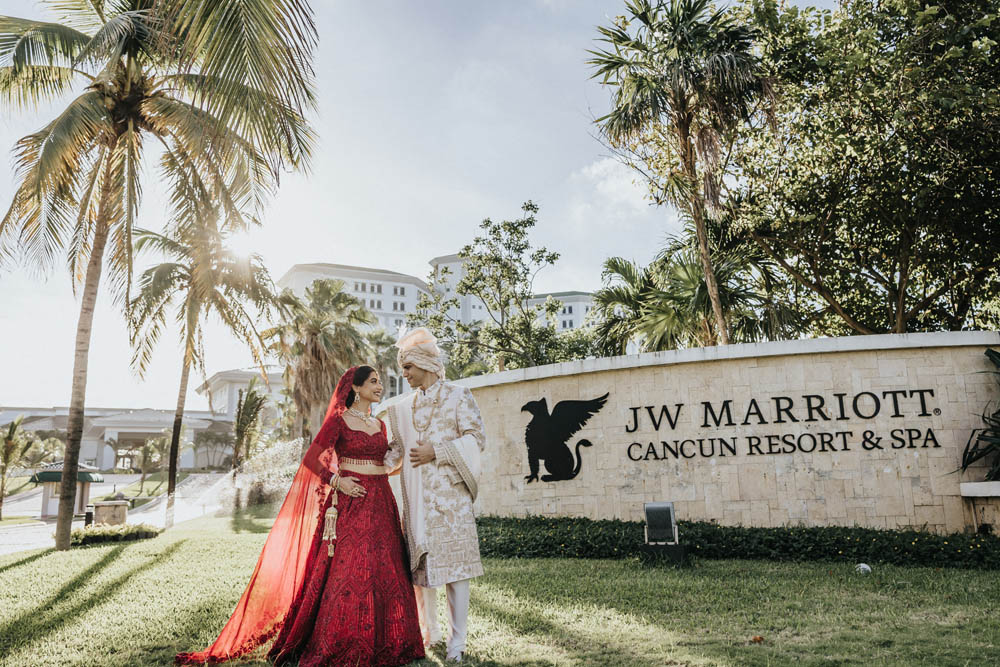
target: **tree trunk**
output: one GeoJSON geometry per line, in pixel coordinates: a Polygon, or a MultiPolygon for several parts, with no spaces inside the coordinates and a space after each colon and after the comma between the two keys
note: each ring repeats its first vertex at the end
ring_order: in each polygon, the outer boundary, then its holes
{"type": "Polygon", "coordinates": [[[681,146],[681,157],[684,170],[691,186],[691,211],[696,231],[701,262],[716,324],[720,343],[725,346],[729,344],[728,326],[722,309],[718,286],[711,260],[707,230],[705,220],[705,207],[704,200],[697,186],[698,179],[694,151],[689,135],[689,127],[678,127],[678,136],[681,146]]]}
{"type": "Polygon", "coordinates": [[[6,483],[7,479],[6,468],[5,466],[0,472],[0,521],[2,521],[2,514],[3,502],[5,495],[6,483]]]}
{"type": "Polygon", "coordinates": [[[77,478],[84,418],[84,412],[90,344],[94,312],[103,265],[103,256],[109,232],[106,217],[110,194],[110,158],[107,158],[101,202],[83,288],[76,337],[70,408],[68,417],[67,438],[60,487],[60,497],[55,535],[55,549],[64,551],[70,547],[71,526],[75,508],[77,478]]]}
{"type": "Polygon", "coordinates": [[[327,406],[324,402],[315,406],[310,409],[308,424],[308,433],[307,442],[303,444],[307,447],[311,444],[312,440],[319,432],[322,426],[324,416],[327,406]]]}
{"type": "Polygon", "coordinates": [[[717,282],[711,261],[706,227],[703,212],[697,204],[694,208],[698,211],[694,216],[699,248],[699,253],[713,310],[713,314],[716,321],[719,336],[719,340],[722,345],[729,345],[728,325],[723,312],[717,282]]]}
{"type": "Polygon", "coordinates": [[[180,385],[173,424],[168,459],[168,480],[166,526],[171,527],[173,523],[174,498],[179,458],[179,443],[189,378],[190,362],[187,352],[185,350],[180,385]]]}
{"type": "Polygon", "coordinates": [[[296,406],[296,412],[294,430],[299,433],[299,437],[303,439],[302,448],[302,454],[304,455],[311,443],[309,436],[306,420],[301,411],[296,406]]]}

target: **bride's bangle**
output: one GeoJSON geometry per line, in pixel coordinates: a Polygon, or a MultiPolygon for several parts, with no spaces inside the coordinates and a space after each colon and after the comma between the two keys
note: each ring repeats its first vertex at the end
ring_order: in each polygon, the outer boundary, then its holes
{"type": "Polygon", "coordinates": [[[339,487],[340,479],[339,473],[334,475],[330,485],[332,486],[334,493],[336,493],[339,487]]]}

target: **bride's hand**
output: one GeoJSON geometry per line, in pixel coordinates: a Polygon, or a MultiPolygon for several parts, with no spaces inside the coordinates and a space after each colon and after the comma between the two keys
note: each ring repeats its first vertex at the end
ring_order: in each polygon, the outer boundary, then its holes
{"type": "Polygon", "coordinates": [[[366,493],[366,489],[358,483],[358,479],[351,477],[343,477],[340,479],[339,488],[340,492],[352,497],[363,497],[366,493]]]}

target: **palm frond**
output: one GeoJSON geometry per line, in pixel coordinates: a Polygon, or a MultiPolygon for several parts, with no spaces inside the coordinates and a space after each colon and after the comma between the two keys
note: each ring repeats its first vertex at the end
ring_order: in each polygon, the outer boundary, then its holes
{"type": "Polygon", "coordinates": [[[55,23],[4,16],[0,16],[0,65],[12,67],[15,73],[25,66],[56,66],[69,67],[90,41],[89,36],[68,26],[55,23]]]}
{"type": "Polygon", "coordinates": [[[40,131],[22,138],[15,147],[15,177],[19,184],[7,213],[0,223],[0,252],[8,258],[21,254],[28,256],[42,271],[47,271],[65,246],[76,216],[77,192],[87,173],[88,155],[99,148],[99,143],[109,127],[107,114],[95,93],[85,93],[76,99],[53,121],[40,131]]]}
{"type": "MultiPolygon", "coordinates": [[[[156,0],[157,10],[171,22],[173,35],[177,35],[182,48],[186,71],[197,71],[206,77],[202,82],[211,85],[199,99],[199,103],[224,125],[229,125],[234,116],[252,124],[252,113],[241,93],[246,87],[280,94],[287,106],[302,116],[315,107],[314,75],[311,59],[318,39],[311,8],[306,0],[286,0],[277,3],[267,0],[241,0],[237,2],[193,3],[182,0],[156,0]]],[[[258,123],[253,123],[258,139],[266,140],[272,131],[258,123]]],[[[283,157],[298,159],[295,151],[287,150],[283,157]]],[[[293,143],[283,140],[281,146],[290,149],[293,143]]],[[[269,144],[268,149],[280,148],[269,144]]]]}
{"type": "Polygon", "coordinates": [[[151,54],[154,48],[161,46],[163,42],[160,37],[164,33],[160,28],[163,21],[149,9],[122,11],[106,19],[85,47],[75,58],[74,65],[90,60],[105,62],[114,62],[129,54],[133,55],[140,52],[151,54]]]}
{"type": "Polygon", "coordinates": [[[53,9],[65,24],[89,34],[96,32],[106,22],[106,0],[43,0],[44,4],[53,9]]]}
{"type": "Polygon", "coordinates": [[[26,65],[19,68],[11,66],[0,67],[0,102],[19,110],[24,110],[57,98],[67,93],[80,73],[69,67],[50,65],[26,65]]]}

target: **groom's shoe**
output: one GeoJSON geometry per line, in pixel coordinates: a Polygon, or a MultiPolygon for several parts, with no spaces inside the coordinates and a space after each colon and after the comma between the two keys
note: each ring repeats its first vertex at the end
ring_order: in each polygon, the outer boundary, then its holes
{"type": "Polygon", "coordinates": [[[464,653],[462,652],[458,652],[453,654],[449,653],[446,657],[446,663],[461,663],[464,653]]]}

